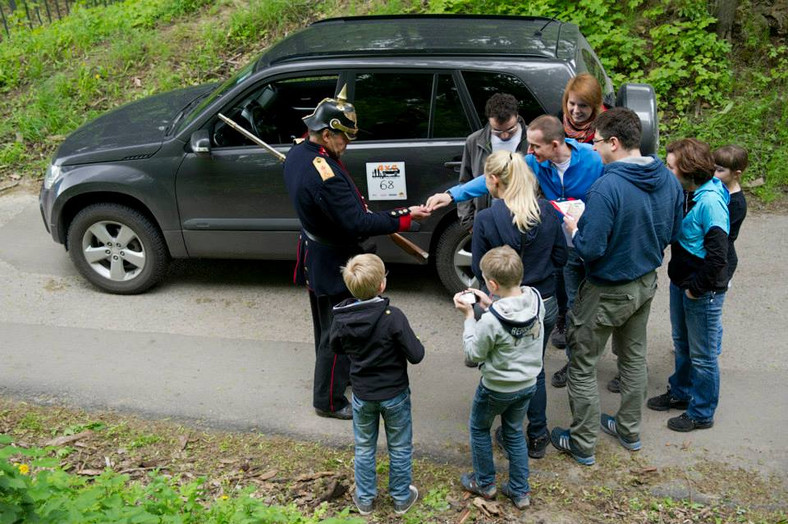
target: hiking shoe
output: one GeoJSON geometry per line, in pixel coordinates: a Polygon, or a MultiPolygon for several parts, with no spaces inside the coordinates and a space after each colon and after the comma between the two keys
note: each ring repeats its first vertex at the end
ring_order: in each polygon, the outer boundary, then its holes
{"type": "MultiPolygon", "coordinates": [[[[550,441],[549,433],[545,432],[544,434],[533,439],[526,437],[527,442],[528,456],[534,459],[540,459],[544,457],[546,453],[546,448],[550,441]]],[[[508,452],[504,444],[502,433],[502,426],[499,426],[494,433],[494,441],[507,460],[509,459],[508,452]]]]}
{"type": "Polygon", "coordinates": [[[400,515],[404,514],[415,504],[418,499],[419,494],[417,488],[413,485],[409,485],[409,496],[407,501],[401,503],[394,501],[394,510],[396,514],[400,515]]]}
{"type": "Polygon", "coordinates": [[[669,411],[670,409],[685,410],[687,409],[689,402],[686,400],[681,400],[672,395],[669,388],[665,394],[664,394],[647,399],[647,408],[657,411],[669,411]]]}
{"type": "Polygon", "coordinates": [[[608,391],[615,393],[620,393],[620,376],[618,375],[608,382],[606,388],[607,386],[608,391]]]}
{"type": "Polygon", "coordinates": [[[357,494],[354,492],[352,495],[352,499],[355,505],[357,510],[360,514],[365,516],[371,514],[373,507],[373,503],[363,503],[357,498],[357,494]]]}
{"type": "Polygon", "coordinates": [[[511,500],[517,509],[522,510],[530,506],[530,491],[520,495],[514,494],[510,489],[508,483],[504,482],[501,486],[501,493],[511,500]]]}
{"type": "Polygon", "coordinates": [[[568,363],[561,368],[561,369],[554,373],[551,379],[551,386],[558,388],[562,388],[566,386],[567,381],[567,377],[568,363]]]}
{"type": "Polygon", "coordinates": [[[700,422],[693,419],[685,412],[680,415],[680,416],[669,419],[666,426],[673,431],[682,432],[689,432],[698,429],[707,429],[713,427],[713,420],[706,422],[700,422]]]}
{"type": "Polygon", "coordinates": [[[534,438],[527,438],[528,450],[528,457],[536,459],[540,459],[544,457],[546,453],[546,448],[550,441],[550,434],[546,431],[541,436],[534,438]]]}
{"type": "Polygon", "coordinates": [[[481,497],[487,500],[494,500],[497,494],[497,489],[494,483],[486,486],[480,486],[476,480],[474,473],[468,473],[462,475],[460,479],[462,485],[465,490],[481,497]]]}
{"type": "Polygon", "coordinates": [[[557,319],[557,321],[551,335],[550,341],[553,346],[558,349],[565,349],[567,345],[566,338],[566,318],[564,315],[560,315],[557,319]]]}
{"type": "Polygon", "coordinates": [[[630,451],[639,451],[641,448],[641,442],[639,439],[633,440],[627,440],[617,432],[617,425],[614,417],[606,414],[601,414],[601,420],[600,422],[602,430],[610,435],[617,437],[621,445],[626,449],[630,451]]]}
{"type": "Polygon", "coordinates": [[[590,466],[595,464],[595,457],[592,455],[589,456],[580,454],[572,449],[572,444],[569,430],[557,427],[552,430],[550,435],[550,439],[553,446],[560,451],[568,454],[582,465],[590,466]]]}

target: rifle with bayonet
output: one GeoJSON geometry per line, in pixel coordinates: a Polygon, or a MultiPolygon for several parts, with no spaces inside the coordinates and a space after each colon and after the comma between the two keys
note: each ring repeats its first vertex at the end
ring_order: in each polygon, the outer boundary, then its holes
{"type": "MultiPolygon", "coordinates": [[[[271,154],[281,162],[285,162],[286,156],[281,153],[252,133],[224,115],[219,112],[218,117],[229,126],[271,154]]],[[[421,248],[398,233],[393,233],[388,235],[395,244],[409,254],[415,257],[422,264],[427,262],[429,254],[421,248]]]]}

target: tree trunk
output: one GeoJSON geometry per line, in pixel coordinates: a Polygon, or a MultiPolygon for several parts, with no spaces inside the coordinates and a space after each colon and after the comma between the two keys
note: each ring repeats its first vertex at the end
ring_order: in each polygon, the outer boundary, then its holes
{"type": "Polygon", "coordinates": [[[738,3],[738,0],[717,0],[716,5],[716,12],[714,14],[718,20],[716,29],[716,33],[719,38],[730,40],[732,31],[733,24],[738,3]]]}

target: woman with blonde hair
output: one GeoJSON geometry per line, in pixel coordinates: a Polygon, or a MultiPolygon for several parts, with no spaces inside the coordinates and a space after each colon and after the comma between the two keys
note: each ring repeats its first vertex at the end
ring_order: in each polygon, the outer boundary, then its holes
{"type": "Polygon", "coordinates": [[[595,133],[594,123],[598,115],[605,110],[601,87],[598,81],[590,73],[582,73],[570,79],[565,88],[562,101],[562,112],[557,115],[562,122],[566,136],[576,140],[581,143],[592,143],[595,133]]]}
{"type": "MultiPolygon", "coordinates": [[[[484,168],[486,185],[491,196],[495,198],[491,206],[478,212],[474,221],[472,241],[472,269],[479,281],[483,281],[480,265],[481,258],[490,250],[498,246],[508,245],[518,252],[523,262],[524,270],[522,284],[538,289],[545,306],[543,351],[542,357],[557,318],[558,308],[555,296],[556,288],[555,270],[565,265],[567,258],[566,242],[558,216],[548,201],[538,198],[538,182],[521,154],[504,151],[496,151],[487,158],[484,168]]],[[[528,455],[532,458],[543,458],[549,439],[546,417],[545,373],[543,367],[537,379],[536,391],[529,404],[527,433],[528,455]]],[[[496,431],[496,441],[506,450],[501,433],[496,431]]]]}

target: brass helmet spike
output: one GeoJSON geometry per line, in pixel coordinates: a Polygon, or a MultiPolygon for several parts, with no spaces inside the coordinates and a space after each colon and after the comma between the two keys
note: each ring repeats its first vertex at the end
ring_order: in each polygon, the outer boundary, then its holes
{"type": "Polygon", "coordinates": [[[344,105],[347,101],[347,84],[345,84],[340,91],[336,99],[339,106],[344,105]]]}

